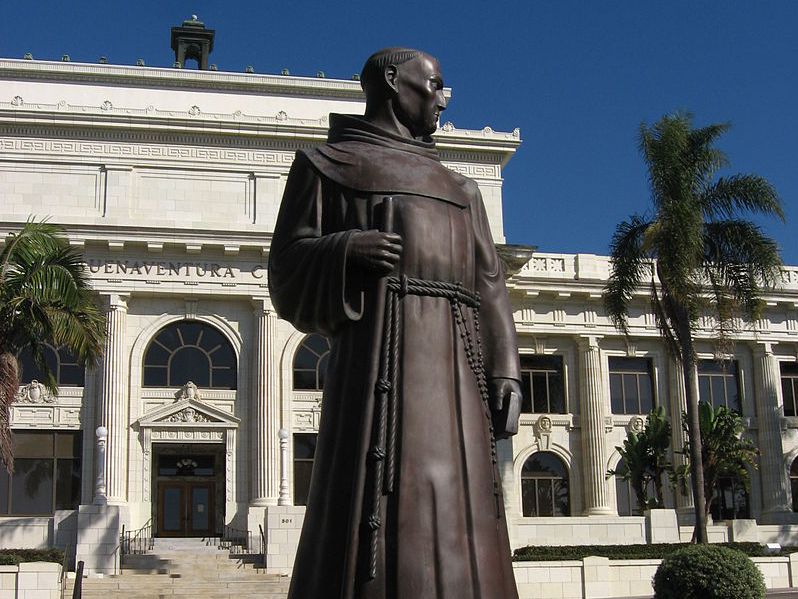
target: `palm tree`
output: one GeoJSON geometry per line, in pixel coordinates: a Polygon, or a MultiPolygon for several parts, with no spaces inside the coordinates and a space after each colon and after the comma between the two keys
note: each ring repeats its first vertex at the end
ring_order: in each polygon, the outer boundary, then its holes
{"type": "Polygon", "coordinates": [[[691,483],[695,504],[696,526],[693,539],[701,543],[707,542],[703,473],[699,430],[698,389],[694,334],[700,315],[707,313],[714,315],[716,340],[722,343],[727,341],[737,318],[755,319],[761,314],[761,290],[776,283],[781,262],[776,244],[754,224],[740,217],[740,213],[759,213],[784,218],[779,198],[774,188],[761,176],[740,174],[715,178],[718,170],[728,166],[726,155],[712,144],[730,127],[726,123],[693,129],[691,114],[679,113],[665,116],[650,127],[642,123],[639,134],[639,146],[647,165],[653,205],[653,217],[647,218],[636,215],[618,225],[611,244],[612,268],[604,294],[605,306],[616,327],[628,335],[628,309],[636,292],[646,283],[656,320],[671,355],[683,365],[690,443],[691,483]]]}
{"type": "MultiPolygon", "coordinates": [[[[757,449],[752,441],[742,438],[745,422],[740,414],[723,406],[714,407],[706,402],[699,402],[699,412],[705,497],[704,509],[706,516],[710,514],[712,502],[718,491],[721,478],[730,478],[742,483],[747,490],[750,485],[750,476],[747,466],[756,468],[757,449]]],[[[690,440],[688,436],[684,451],[688,456],[690,452],[690,440]]]]}
{"type": "Polygon", "coordinates": [[[649,508],[660,508],[664,506],[663,476],[670,471],[670,463],[667,457],[671,434],[671,428],[662,406],[657,406],[647,417],[644,429],[639,433],[630,431],[622,446],[615,447],[623,459],[622,467],[607,472],[607,476],[618,476],[621,480],[630,481],[632,489],[635,493],[638,509],[641,513],[649,508]],[[649,499],[648,488],[653,482],[655,497],[649,499]]]}
{"type": "Polygon", "coordinates": [[[101,356],[105,334],[105,318],[96,304],[83,269],[81,254],[70,246],[58,227],[49,223],[29,220],[18,233],[11,235],[0,254],[0,459],[9,472],[14,467],[9,426],[9,409],[19,386],[19,366],[16,357],[21,350],[29,348],[36,364],[45,374],[44,384],[53,392],[57,391],[55,378],[45,362],[44,345],[64,346],[76,356],[81,364],[96,362],[101,356]]]}

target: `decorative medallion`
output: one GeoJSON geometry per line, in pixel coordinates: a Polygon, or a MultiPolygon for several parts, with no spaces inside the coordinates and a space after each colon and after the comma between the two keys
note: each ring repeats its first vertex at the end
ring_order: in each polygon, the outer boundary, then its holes
{"type": "Polygon", "coordinates": [[[645,428],[645,422],[643,418],[639,416],[634,416],[630,421],[627,428],[629,432],[633,432],[636,434],[640,434],[645,428]]]}
{"type": "Polygon", "coordinates": [[[551,433],[553,425],[551,418],[545,415],[538,417],[537,426],[540,432],[545,433],[551,433]]]}
{"type": "Polygon", "coordinates": [[[168,418],[168,422],[202,423],[207,422],[211,422],[211,420],[204,415],[196,411],[195,408],[187,407],[182,410],[174,414],[168,418]]]}
{"type": "Polygon", "coordinates": [[[36,404],[47,403],[54,403],[57,398],[53,395],[51,395],[48,389],[41,383],[34,379],[27,385],[21,387],[15,397],[15,402],[26,403],[32,403],[36,404]]]}

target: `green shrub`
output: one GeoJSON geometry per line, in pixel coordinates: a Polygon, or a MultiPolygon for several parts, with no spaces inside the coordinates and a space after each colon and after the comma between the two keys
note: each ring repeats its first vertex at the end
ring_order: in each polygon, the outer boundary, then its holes
{"type": "Polygon", "coordinates": [[[58,549],[51,548],[47,549],[0,549],[0,565],[16,565],[20,563],[40,561],[62,563],[64,558],[64,552],[58,549]]]}
{"type": "MultiPolygon", "coordinates": [[[[591,545],[569,546],[528,546],[514,550],[514,561],[554,561],[579,560],[589,556],[606,557],[610,559],[661,559],[675,551],[690,546],[685,544],[648,544],[626,545],[591,545]]],[[[758,543],[729,543],[722,545],[740,551],[751,557],[758,557],[767,555],[765,551],[766,547],[758,543]]],[[[795,549],[785,547],[780,554],[785,556],[795,549]]]]}
{"type": "Polygon", "coordinates": [[[665,557],[656,572],[653,582],[656,599],[764,599],[766,590],[762,574],[750,558],[741,552],[725,547],[710,545],[695,545],[682,548],[665,557]]]}

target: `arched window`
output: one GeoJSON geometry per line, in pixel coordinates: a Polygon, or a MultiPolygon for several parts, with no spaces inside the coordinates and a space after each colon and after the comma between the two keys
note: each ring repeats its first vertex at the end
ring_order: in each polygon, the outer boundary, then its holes
{"type": "Polygon", "coordinates": [[[535,453],[528,458],[523,466],[521,476],[523,516],[528,517],[557,516],[570,516],[569,493],[569,480],[567,467],[560,458],[553,453],[544,451],[535,453]]]}
{"type": "Polygon", "coordinates": [[[181,321],[168,325],[160,330],[150,343],[144,354],[143,383],[144,387],[177,387],[191,381],[201,388],[236,389],[237,377],[237,363],[235,353],[232,346],[222,333],[210,325],[194,321],[181,321]]]}
{"type": "Polygon", "coordinates": [[[790,479],[792,494],[792,503],[794,512],[798,512],[798,457],[792,463],[790,469],[790,479]]]}
{"type": "MultiPolygon", "coordinates": [[[[83,387],[85,380],[85,368],[77,363],[77,359],[64,347],[56,348],[48,344],[43,344],[46,365],[54,376],[59,387],[83,387]]],[[[43,371],[35,364],[32,353],[28,347],[17,356],[20,368],[20,380],[26,384],[35,379],[42,382],[46,379],[43,371]]]]}
{"type": "MultiPolygon", "coordinates": [[[[621,476],[616,473],[615,478],[617,509],[619,516],[638,516],[642,515],[639,509],[636,495],[634,491],[630,480],[623,480],[621,476]]],[[[616,472],[622,473],[626,471],[626,467],[625,460],[621,459],[615,469],[616,472]]],[[[651,490],[652,481],[648,481],[647,496],[652,496],[651,490]]]]}
{"type": "Polygon", "coordinates": [[[329,339],[319,334],[310,334],[303,340],[295,355],[293,366],[293,389],[298,390],[323,390],[330,348],[329,339]]]}

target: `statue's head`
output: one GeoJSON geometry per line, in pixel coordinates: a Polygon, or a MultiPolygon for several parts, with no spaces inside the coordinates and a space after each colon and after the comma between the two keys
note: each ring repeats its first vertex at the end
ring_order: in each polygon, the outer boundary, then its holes
{"type": "Polygon", "coordinates": [[[361,74],[361,85],[366,95],[367,103],[367,115],[372,107],[389,103],[396,117],[411,133],[414,137],[425,137],[435,132],[440,114],[448,106],[443,90],[444,84],[437,59],[421,51],[407,48],[386,48],[375,53],[366,61],[361,74]]]}

